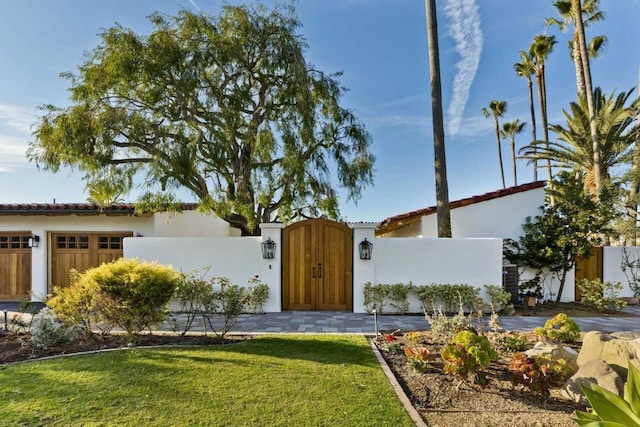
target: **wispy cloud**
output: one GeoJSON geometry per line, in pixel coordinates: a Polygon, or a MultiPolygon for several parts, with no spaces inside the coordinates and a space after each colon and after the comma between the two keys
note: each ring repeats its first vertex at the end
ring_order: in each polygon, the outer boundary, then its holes
{"type": "Polygon", "coordinates": [[[35,122],[36,118],[34,111],[21,106],[5,104],[0,104],[0,173],[12,172],[16,169],[26,167],[28,164],[26,157],[26,152],[31,130],[31,125],[35,122]]]}
{"type": "Polygon", "coordinates": [[[36,117],[33,111],[21,106],[5,104],[0,104],[0,125],[4,124],[23,133],[30,133],[30,127],[36,121],[36,117]]]}
{"type": "Polygon", "coordinates": [[[475,0],[447,0],[444,11],[448,19],[448,34],[455,40],[455,49],[461,58],[456,65],[457,72],[453,84],[453,92],[451,101],[447,111],[448,121],[448,131],[454,137],[459,131],[470,88],[475,76],[480,60],[483,42],[483,36],[480,26],[480,14],[475,0]]]}
{"type": "Polygon", "coordinates": [[[3,135],[0,135],[0,172],[9,172],[18,168],[27,166],[26,151],[28,142],[26,137],[15,137],[3,135]]]}
{"type": "Polygon", "coordinates": [[[190,3],[199,11],[201,11],[202,10],[194,0],[189,0],[190,3]]]}

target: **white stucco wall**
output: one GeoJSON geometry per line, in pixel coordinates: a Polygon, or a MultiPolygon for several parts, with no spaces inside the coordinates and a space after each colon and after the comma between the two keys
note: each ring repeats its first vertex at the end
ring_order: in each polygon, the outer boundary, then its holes
{"type": "Polygon", "coordinates": [[[195,270],[202,270],[209,266],[209,277],[226,277],[230,279],[232,284],[236,284],[242,287],[247,287],[249,279],[256,275],[265,283],[270,286],[269,299],[265,307],[265,311],[280,311],[280,283],[269,282],[269,278],[273,270],[273,263],[279,269],[279,256],[272,260],[263,260],[261,250],[261,237],[192,238],[147,237],[137,238],[124,238],[124,256],[128,258],[136,258],[170,265],[183,272],[189,272],[195,270]]]}
{"type": "Polygon", "coordinates": [[[178,214],[164,213],[156,213],[153,217],[153,230],[152,235],[158,237],[238,237],[242,234],[240,230],[232,227],[225,221],[213,215],[204,215],[194,211],[184,211],[178,214]]]}
{"type": "MultiPolygon", "coordinates": [[[[634,294],[629,285],[629,280],[632,280],[631,272],[627,270],[628,278],[622,270],[621,265],[623,254],[623,250],[626,250],[630,261],[632,261],[640,259],[640,247],[610,247],[603,247],[603,281],[619,282],[623,285],[623,289],[620,293],[619,297],[633,297],[634,294]]],[[[640,275],[640,270],[637,274],[640,275]]]]}
{"type": "MultiPolygon", "coordinates": [[[[454,238],[483,237],[516,238],[522,234],[522,226],[527,216],[533,217],[542,213],[540,208],[544,203],[545,195],[544,188],[539,188],[457,208],[451,210],[452,235],[454,238]]],[[[423,237],[437,237],[437,216],[433,214],[422,217],[421,233],[423,237]]]]}
{"type": "MultiPolygon", "coordinates": [[[[374,271],[364,282],[363,277],[354,274],[354,312],[365,312],[362,299],[356,301],[355,297],[363,295],[364,285],[367,281],[377,284],[412,283],[416,285],[445,284],[467,284],[481,288],[486,284],[502,284],[502,240],[494,238],[472,239],[451,239],[377,238],[374,242],[373,258],[367,266],[374,271]]],[[[412,300],[410,310],[417,313],[422,310],[417,300],[412,300]]],[[[480,294],[484,296],[484,288],[480,294]]]]}
{"type": "Polygon", "coordinates": [[[239,235],[240,231],[230,227],[228,223],[214,216],[205,216],[192,211],[186,211],[172,217],[167,213],[159,214],[138,216],[120,215],[30,215],[0,216],[0,231],[26,232],[40,236],[39,248],[32,248],[32,284],[31,288],[32,300],[39,301],[46,299],[47,293],[51,254],[49,235],[53,232],[129,232],[146,236],[154,236],[213,237],[222,237],[239,235]]]}

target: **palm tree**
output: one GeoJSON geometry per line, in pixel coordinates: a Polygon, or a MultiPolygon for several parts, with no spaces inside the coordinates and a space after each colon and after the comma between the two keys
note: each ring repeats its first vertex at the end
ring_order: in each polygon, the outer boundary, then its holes
{"type": "Polygon", "coordinates": [[[442,103],[437,24],[437,17],[435,0],[425,0],[428,42],[429,48],[430,81],[431,91],[434,150],[434,155],[437,211],[438,237],[452,237],[447,175],[446,170],[446,160],[442,103]]]}
{"type": "MultiPolygon", "coordinates": [[[[557,25],[561,31],[565,31],[569,25],[574,27],[574,34],[570,44],[570,53],[575,66],[577,90],[579,96],[585,96],[586,90],[583,62],[580,50],[578,31],[575,20],[575,12],[573,7],[572,0],[557,0],[553,4],[562,20],[555,18],[548,18],[544,20],[548,26],[557,25]]],[[[593,23],[603,20],[605,16],[603,12],[599,10],[599,0],[585,0],[582,6],[582,10],[583,26],[586,27],[593,23]]],[[[602,35],[598,35],[593,37],[589,42],[588,47],[588,56],[592,58],[597,57],[602,48],[605,46],[608,40],[606,36],[602,35]]]]}
{"type": "MultiPolygon", "coordinates": [[[[551,53],[556,42],[554,36],[549,36],[542,34],[534,35],[534,40],[529,49],[529,55],[533,58],[536,70],[535,74],[538,90],[538,94],[540,106],[540,115],[541,117],[544,141],[548,143],[549,139],[548,132],[547,107],[546,96],[545,67],[545,62],[547,57],[551,53]]],[[[549,182],[552,182],[551,166],[550,162],[547,162],[547,177],[549,182]]]]}
{"type": "Polygon", "coordinates": [[[515,147],[515,135],[522,133],[523,130],[527,123],[524,122],[520,122],[519,119],[512,120],[514,121],[504,123],[500,132],[501,136],[504,138],[510,137],[511,141],[511,148],[513,169],[514,185],[517,186],[516,154],[515,147]]]}
{"type": "Polygon", "coordinates": [[[489,104],[489,109],[485,108],[482,108],[482,112],[486,118],[493,117],[495,125],[495,129],[497,144],[497,149],[498,153],[501,176],[503,188],[506,188],[502,155],[500,135],[500,131],[499,118],[503,116],[507,109],[507,105],[506,101],[502,101],[492,100],[489,104]]]}
{"type": "MultiPolygon", "coordinates": [[[[520,57],[522,62],[514,64],[514,69],[517,75],[520,77],[526,78],[527,82],[530,107],[530,113],[532,128],[532,137],[531,141],[537,141],[536,126],[536,120],[533,95],[533,85],[531,76],[535,74],[535,65],[530,55],[526,52],[520,50],[520,57]]],[[[537,160],[533,160],[534,168],[534,181],[538,181],[537,172],[537,160]]]]}
{"type": "MultiPolygon", "coordinates": [[[[585,175],[585,185],[593,195],[595,191],[595,167],[592,142],[589,111],[585,97],[581,97],[579,102],[572,102],[570,106],[570,112],[563,111],[567,122],[566,127],[559,125],[551,125],[550,128],[557,136],[558,141],[550,142],[547,146],[545,141],[537,141],[520,149],[520,154],[525,158],[551,161],[555,167],[577,171],[585,175]]],[[[595,121],[602,137],[599,141],[602,158],[602,174],[605,179],[611,179],[610,172],[615,166],[631,162],[634,144],[640,135],[640,125],[635,121],[640,105],[640,99],[634,100],[629,106],[625,106],[633,91],[607,96],[597,87],[594,92],[595,104],[597,108],[595,121]]]]}
{"type": "Polygon", "coordinates": [[[600,194],[601,183],[603,172],[603,161],[600,150],[598,127],[596,121],[596,107],[594,102],[593,85],[592,87],[589,59],[587,51],[587,47],[582,17],[581,0],[572,0],[572,6],[574,13],[575,26],[577,30],[585,84],[585,90],[590,122],[590,132],[592,140],[593,150],[594,175],[596,196],[600,194]]]}

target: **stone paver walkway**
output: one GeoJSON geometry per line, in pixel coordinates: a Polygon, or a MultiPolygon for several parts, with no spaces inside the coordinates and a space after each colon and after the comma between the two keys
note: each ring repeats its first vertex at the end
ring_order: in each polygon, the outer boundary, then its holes
{"type": "MultiPolygon", "coordinates": [[[[283,312],[279,313],[253,314],[242,314],[230,333],[245,334],[276,333],[328,333],[361,334],[373,335],[376,330],[376,324],[374,315],[340,312],[283,312]]],[[[575,319],[582,331],[598,330],[606,332],[640,330],[640,317],[575,317],[575,319]]],[[[377,319],[377,330],[381,332],[387,332],[399,329],[403,331],[420,330],[426,330],[429,326],[423,315],[402,316],[398,315],[378,315],[377,319]]],[[[546,317],[510,316],[500,316],[499,321],[503,329],[515,331],[531,330],[536,327],[545,325],[546,317]]],[[[184,324],[185,315],[177,315],[175,321],[165,323],[160,329],[167,331],[173,330],[177,326],[184,324]]],[[[19,303],[8,303],[0,302],[0,318],[6,309],[10,314],[19,310],[19,303]]],[[[202,332],[204,328],[202,319],[195,319],[191,332],[202,332]]],[[[624,309],[627,311],[640,316],[640,305],[624,309]]],[[[215,324],[216,328],[220,328],[220,324],[215,324]]],[[[0,329],[4,328],[0,321],[0,329]]]]}

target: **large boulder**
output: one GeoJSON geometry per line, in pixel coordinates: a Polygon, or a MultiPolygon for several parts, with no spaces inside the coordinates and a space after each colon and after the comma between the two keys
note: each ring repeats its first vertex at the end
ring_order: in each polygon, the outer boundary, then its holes
{"type": "Polygon", "coordinates": [[[578,369],[577,361],[578,353],[570,347],[566,347],[560,344],[551,342],[546,342],[538,341],[532,349],[525,351],[526,355],[535,359],[539,357],[543,357],[552,361],[553,362],[557,362],[564,359],[566,368],[572,373],[577,371],[578,369]]]}
{"type": "Polygon", "coordinates": [[[563,395],[572,400],[586,406],[589,404],[579,384],[587,385],[591,383],[595,383],[608,390],[621,396],[623,392],[624,383],[623,379],[612,367],[602,360],[598,359],[593,359],[581,365],[578,371],[570,379],[566,381],[563,387],[563,395]]]}
{"type": "Polygon", "coordinates": [[[584,335],[582,346],[577,359],[577,365],[581,368],[587,363],[593,360],[602,360],[609,365],[620,375],[626,379],[629,360],[640,359],[640,332],[617,332],[609,334],[597,331],[590,331],[584,335]]]}

